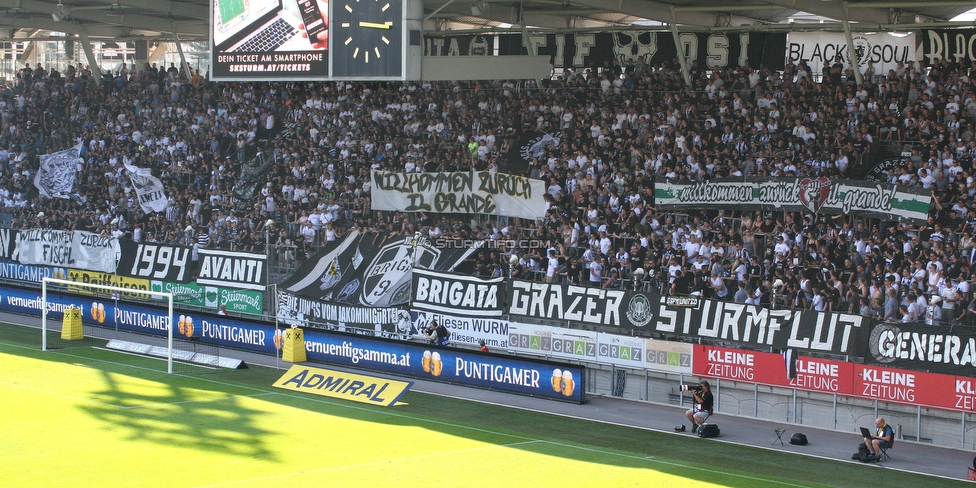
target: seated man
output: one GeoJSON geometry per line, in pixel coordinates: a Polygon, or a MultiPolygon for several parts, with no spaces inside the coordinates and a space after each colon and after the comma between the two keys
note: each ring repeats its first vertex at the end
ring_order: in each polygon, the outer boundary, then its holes
{"type": "Polygon", "coordinates": [[[880,459],[882,454],[881,449],[886,449],[890,447],[893,439],[894,432],[891,426],[888,425],[883,417],[876,418],[877,433],[870,438],[865,438],[864,443],[870,452],[868,455],[868,460],[876,460],[880,459]]]}
{"type": "Polygon", "coordinates": [[[692,390],[695,404],[692,409],[688,410],[686,413],[687,418],[692,422],[692,433],[696,432],[700,425],[704,423],[712,413],[713,403],[713,396],[710,390],[709,381],[703,380],[700,382],[701,390],[699,391],[692,390]]]}

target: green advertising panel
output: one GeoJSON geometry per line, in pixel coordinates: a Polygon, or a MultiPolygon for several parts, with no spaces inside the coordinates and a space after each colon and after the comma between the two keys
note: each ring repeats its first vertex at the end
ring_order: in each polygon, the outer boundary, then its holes
{"type": "Polygon", "coordinates": [[[230,312],[259,315],[263,313],[263,301],[262,292],[249,290],[241,290],[212,286],[201,286],[195,283],[179,283],[152,281],[151,286],[152,291],[172,293],[174,297],[174,304],[211,309],[215,311],[222,305],[230,312]]]}

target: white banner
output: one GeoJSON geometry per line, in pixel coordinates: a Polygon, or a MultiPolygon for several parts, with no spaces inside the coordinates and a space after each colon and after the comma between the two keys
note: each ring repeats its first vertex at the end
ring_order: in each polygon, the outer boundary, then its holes
{"type": "Polygon", "coordinates": [[[502,319],[491,317],[480,318],[451,316],[437,313],[413,310],[411,314],[413,321],[412,336],[417,339],[425,339],[422,332],[432,320],[436,320],[438,324],[444,325],[451,333],[450,339],[452,343],[465,344],[478,347],[480,340],[484,340],[490,349],[507,349],[509,344],[509,322],[502,319]]]}
{"type": "Polygon", "coordinates": [[[154,177],[149,169],[141,168],[129,164],[125,164],[125,168],[129,172],[129,176],[136,193],[140,206],[145,213],[160,212],[165,211],[168,205],[168,201],[163,184],[160,179],[154,177]]]}
{"type": "Polygon", "coordinates": [[[645,343],[645,354],[646,368],[649,370],[677,373],[692,374],[693,370],[693,344],[685,342],[678,342],[650,339],[644,339],[645,343]]]}
{"type": "Polygon", "coordinates": [[[640,337],[625,336],[616,334],[602,333],[597,333],[597,360],[601,363],[607,363],[637,369],[643,369],[645,366],[645,339],[640,337]]]}
{"type": "MultiPolygon", "coordinates": [[[[862,73],[867,66],[868,61],[872,61],[877,75],[886,75],[889,69],[896,69],[898,61],[905,65],[909,60],[916,61],[918,57],[914,33],[902,36],[885,33],[864,34],[855,32],[852,36],[854,47],[858,55],[860,69],[862,73]]],[[[838,56],[842,57],[841,62],[846,70],[851,65],[846,38],[843,32],[796,32],[788,34],[786,62],[795,64],[802,60],[806,62],[814,75],[822,74],[823,65],[826,60],[832,66],[838,56]]]]}
{"type": "Polygon", "coordinates": [[[57,198],[70,199],[79,168],[83,161],[81,157],[82,144],[72,148],[54,153],[41,155],[39,169],[34,179],[34,183],[41,196],[47,198],[57,198]]]}
{"type": "Polygon", "coordinates": [[[24,264],[74,268],[115,274],[121,254],[119,239],[83,231],[37,230],[18,231],[14,259],[24,264]]]}
{"type": "Polygon", "coordinates": [[[566,359],[596,362],[597,356],[598,333],[594,331],[577,330],[538,325],[509,322],[509,350],[514,351],[566,359]]]}
{"type": "Polygon", "coordinates": [[[546,205],[543,197],[546,187],[543,181],[509,174],[488,172],[396,173],[373,170],[372,175],[372,209],[411,212],[421,212],[486,214],[533,219],[545,218],[546,205]]]}

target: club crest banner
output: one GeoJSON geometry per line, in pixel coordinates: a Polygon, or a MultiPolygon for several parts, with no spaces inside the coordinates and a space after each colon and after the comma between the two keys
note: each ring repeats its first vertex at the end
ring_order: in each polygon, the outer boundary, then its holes
{"type": "Polygon", "coordinates": [[[406,305],[410,298],[412,272],[415,268],[442,271],[451,271],[480,246],[445,248],[437,247],[428,238],[413,236],[387,236],[372,232],[360,233],[354,231],[349,233],[340,241],[335,241],[301,265],[279,288],[302,297],[331,302],[372,307],[385,307],[406,305]]]}

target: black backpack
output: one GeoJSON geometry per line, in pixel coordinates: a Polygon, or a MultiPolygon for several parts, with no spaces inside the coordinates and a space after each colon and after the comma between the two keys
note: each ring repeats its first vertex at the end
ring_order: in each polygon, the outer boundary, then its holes
{"type": "Polygon", "coordinates": [[[450,331],[444,326],[442,325],[438,325],[437,329],[436,327],[437,337],[440,339],[449,339],[451,335],[450,331]]]}
{"type": "Polygon", "coordinates": [[[789,441],[790,444],[797,445],[807,445],[808,443],[807,437],[803,434],[798,432],[792,435],[789,441]]]}

